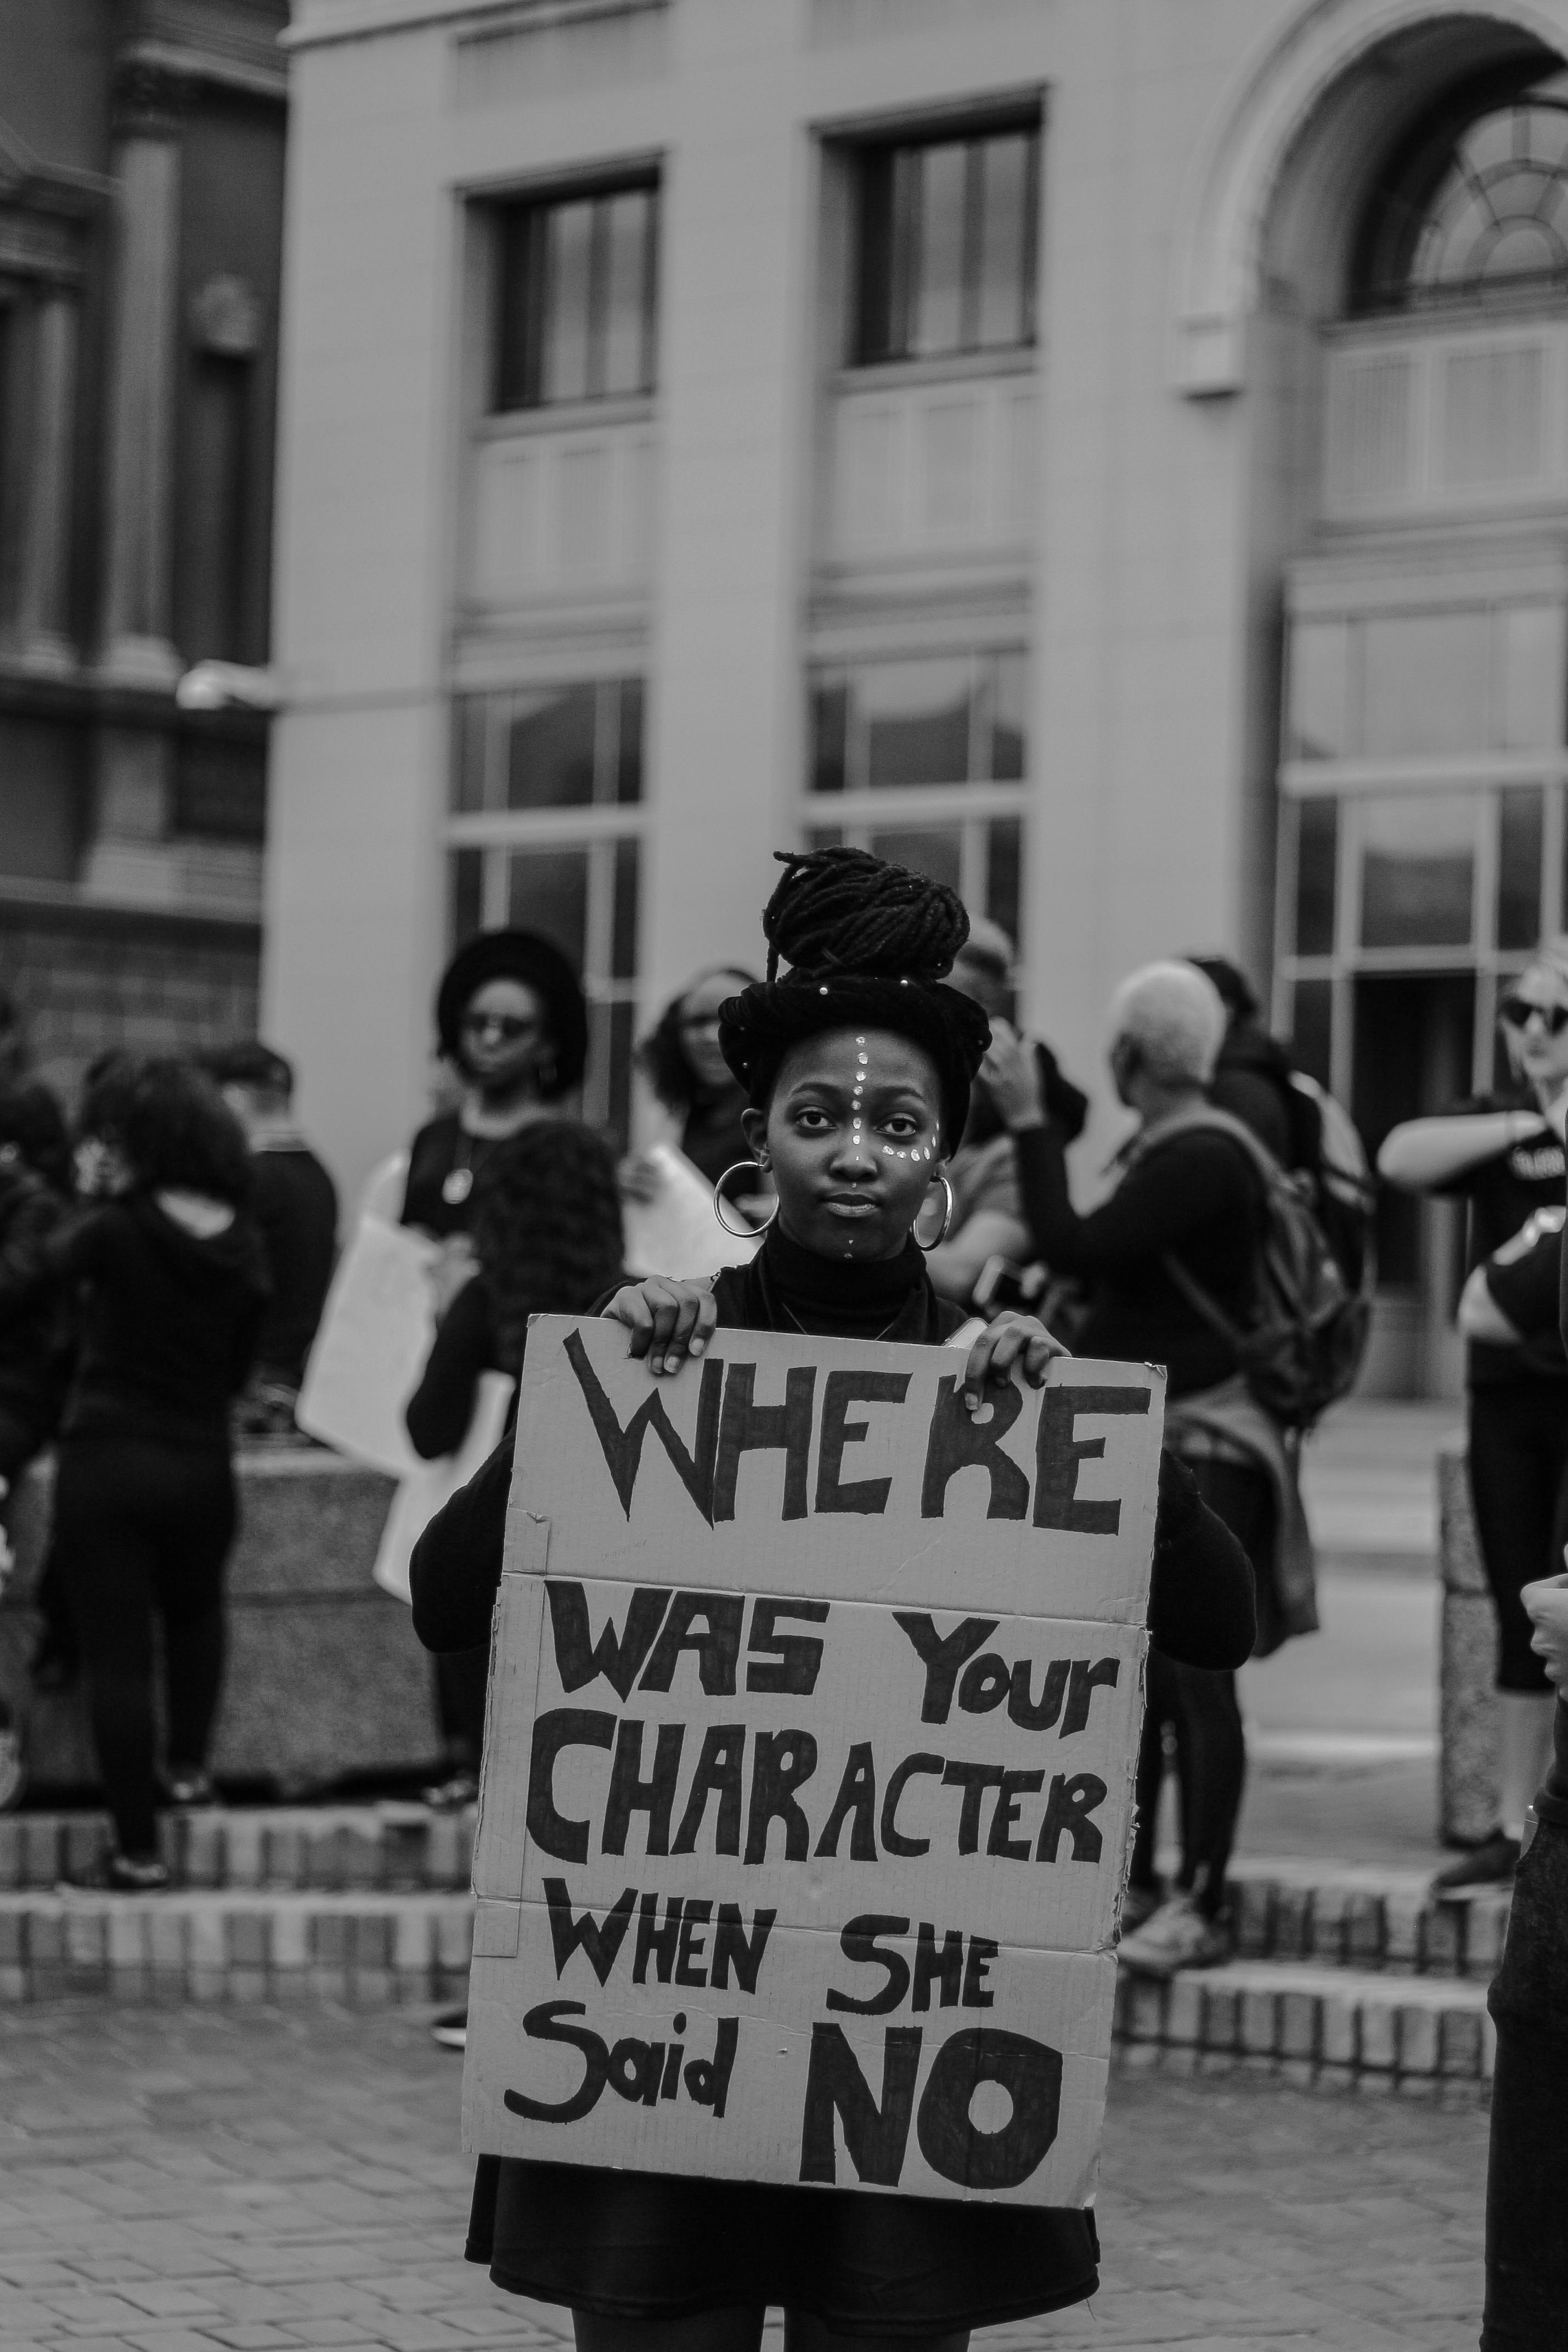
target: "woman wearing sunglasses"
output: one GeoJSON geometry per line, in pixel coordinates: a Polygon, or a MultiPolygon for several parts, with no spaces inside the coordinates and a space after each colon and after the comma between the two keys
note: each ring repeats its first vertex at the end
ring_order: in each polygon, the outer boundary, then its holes
{"type": "Polygon", "coordinates": [[[479,933],[457,951],[438,985],[435,1011],[439,1053],[463,1082],[461,1103],[426,1124],[414,1139],[401,1221],[442,1239],[467,1230],[469,1197],[479,1168],[499,1142],[515,1134],[577,1087],[586,1061],[587,1028],[584,994],[568,960],[550,941],[523,930],[479,933]]]}
{"type": "MultiPolygon", "coordinates": [[[[445,1314],[479,1269],[469,1234],[476,1177],[500,1147],[533,1122],[548,1117],[581,1081],[586,1057],[587,1026],[584,994],[567,958],[552,942],[524,930],[480,932],[458,949],[438,984],[435,1011],[439,1053],[463,1085],[459,1104],[431,1119],[414,1138],[400,1222],[437,1238],[445,1245],[433,1279],[438,1313],[445,1314]]],[[[437,1704],[445,1752],[442,1778],[426,1795],[442,1809],[458,1809],[477,1794],[489,1646],[437,1661],[437,1704]]]]}
{"type": "MultiPolygon", "coordinates": [[[[1527,1809],[1550,1761],[1554,1697],[1520,1598],[1523,1587],[1554,1571],[1568,1528],[1568,1357],[1551,1320],[1524,1336],[1489,1304],[1489,1292],[1472,1284],[1460,1314],[1468,1345],[1468,1462],[1478,1537],[1497,1612],[1500,1710],[1499,1820],[1488,1838],[1436,1877],[1437,1893],[1458,1893],[1513,1879],[1527,1809]]],[[[1449,1115],[1409,1121],[1391,1131],[1378,1158],[1381,1175],[1402,1190],[1467,1198],[1470,1205],[1468,1262],[1473,1270],[1494,1257],[1542,1211],[1561,1212],[1565,1193],[1564,1118],[1568,1111],[1568,937],[1548,941],[1499,1004],[1499,1025],[1520,1090],[1510,1098],[1479,1097],[1449,1115]]]]}

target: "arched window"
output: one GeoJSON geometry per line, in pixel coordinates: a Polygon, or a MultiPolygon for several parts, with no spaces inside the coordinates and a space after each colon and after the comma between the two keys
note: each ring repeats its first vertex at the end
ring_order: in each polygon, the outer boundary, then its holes
{"type": "Polygon", "coordinates": [[[1468,104],[1449,105],[1399,150],[1380,182],[1369,209],[1356,273],[1356,310],[1364,314],[1529,299],[1568,290],[1568,73],[1558,72],[1500,100],[1495,84],[1479,107],[1473,88],[1468,104]]]}

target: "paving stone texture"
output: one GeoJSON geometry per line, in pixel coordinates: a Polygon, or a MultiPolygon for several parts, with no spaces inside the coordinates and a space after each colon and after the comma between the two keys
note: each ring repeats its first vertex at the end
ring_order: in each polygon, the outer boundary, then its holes
{"type": "MultiPolygon", "coordinates": [[[[490,2346],[550,2352],[571,2339],[564,2314],[501,2295],[459,2258],[471,2167],[458,2150],[458,2061],[435,2048],[416,2010],[144,2010],[62,2000],[0,2016],[0,2346],[11,2352],[453,2352],[490,2346]]],[[[1100,2212],[1106,2282],[1093,2306],[985,2333],[978,2352],[1182,2346],[1252,2352],[1457,2352],[1478,2340],[1486,2121],[1481,2092],[1437,2089],[1425,2099],[1310,2095],[1237,2067],[1192,2081],[1136,2061],[1113,2077],[1100,2212]]],[[[766,2352],[780,2352],[775,2315],[766,2352]]]]}

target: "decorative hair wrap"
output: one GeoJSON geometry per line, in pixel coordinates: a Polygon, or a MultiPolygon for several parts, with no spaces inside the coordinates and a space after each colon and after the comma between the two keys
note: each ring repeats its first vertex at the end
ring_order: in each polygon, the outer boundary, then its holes
{"type": "Polygon", "coordinates": [[[723,1056],[756,1107],[766,1107],[786,1052],[811,1036],[847,1027],[874,1027],[906,1037],[931,1058],[942,1087],[944,1147],[955,1149],[967,1118],[971,1086],[990,1040],[989,1021],[971,1000],[942,983],[968,934],[968,917],[955,892],[938,883],[853,848],[833,847],[804,854],[775,853],[785,870],[763,912],[763,926],[769,948],[766,982],[753,984],[721,1005],[719,1041],[723,1056]],[[791,969],[779,979],[781,958],[791,969]]]}

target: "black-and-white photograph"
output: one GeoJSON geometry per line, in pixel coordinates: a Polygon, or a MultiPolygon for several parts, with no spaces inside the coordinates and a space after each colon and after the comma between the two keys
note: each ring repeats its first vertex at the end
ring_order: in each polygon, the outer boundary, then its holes
{"type": "Polygon", "coordinates": [[[0,0],[0,2352],[1568,2352],[1568,0],[0,0]]]}

